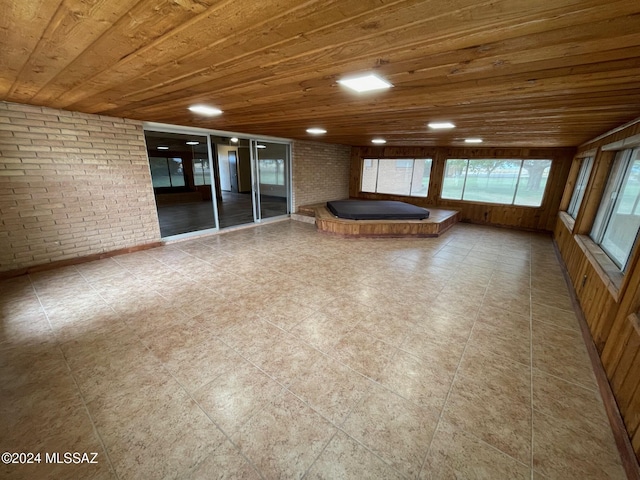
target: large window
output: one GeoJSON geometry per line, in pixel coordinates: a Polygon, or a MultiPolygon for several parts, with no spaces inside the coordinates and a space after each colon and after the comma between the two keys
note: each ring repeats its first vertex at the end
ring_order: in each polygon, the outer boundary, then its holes
{"type": "Polygon", "coordinates": [[[595,241],[620,269],[624,271],[637,237],[640,226],[640,148],[618,152],[616,157],[596,216],[591,234],[591,238],[595,241]]]}
{"type": "Polygon", "coordinates": [[[579,173],[575,185],[567,212],[574,220],[576,217],[583,199],[593,163],[595,157],[587,157],[582,160],[579,173]]]}
{"type": "Polygon", "coordinates": [[[429,182],[432,163],[432,159],[364,159],[363,164],[361,188],[363,192],[388,194],[421,197],[426,197],[428,193],[429,182]]]}
{"type": "Polygon", "coordinates": [[[448,159],[446,163],[442,191],[442,198],[479,202],[528,206],[541,206],[552,160],[492,159],[448,159]]]}

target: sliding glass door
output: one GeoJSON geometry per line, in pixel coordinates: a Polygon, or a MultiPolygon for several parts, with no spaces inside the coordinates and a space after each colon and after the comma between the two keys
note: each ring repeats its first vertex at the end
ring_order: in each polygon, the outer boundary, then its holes
{"type": "Polygon", "coordinates": [[[254,180],[254,214],[257,221],[290,214],[290,145],[286,143],[281,143],[270,141],[252,140],[252,149],[254,180]]]}
{"type": "Polygon", "coordinates": [[[216,162],[215,174],[217,179],[217,207],[219,228],[227,228],[255,222],[253,205],[251,161],[249,140],[219,135],[211,135],[212,148],[216,162]]]}
{"type": "Polygon", "coordinates": [[[145,129],[145,139],[162,238],[228,228],[288,215],[291,209],[291,163],[290,144],[284,141],[264,140],[241,138],[220,132],[158,124],[146,124],[145,129]]]}
{"type": "Polygon", "coordinates": [[[145,137],[161,235],[167,237],[217,228],[212,191],[212,171],[213,161],[209,147],[207,135],[146,130],[145,137]]]}

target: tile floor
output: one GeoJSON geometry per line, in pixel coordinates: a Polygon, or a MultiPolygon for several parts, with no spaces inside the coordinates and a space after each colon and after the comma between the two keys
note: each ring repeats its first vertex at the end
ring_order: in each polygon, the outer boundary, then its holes
{"type": "Polygon", "coordinates": [[[1,478],[163,479],[262,478],[571,479],[620,479],[625,477],[550,237],[460,224],[438,239],[340,239],[317,233],[311,224],[287,221],[177,243],[164,247],[1,282],[2,326],[0,333],[0,451],[25,452],[98,452],[98,464],[43,464],[0,466],[1,478]]]}

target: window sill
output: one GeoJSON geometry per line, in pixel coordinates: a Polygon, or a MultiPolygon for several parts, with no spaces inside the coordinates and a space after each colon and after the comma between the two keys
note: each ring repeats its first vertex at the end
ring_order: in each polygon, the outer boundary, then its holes
{"type": "Polygon", "coordinates": [[[575,235],[577,245],[584,253],[596,271],[598,275],[616,302],[619,300],[620,293],[624,278],[624,276],[620,270],[615,264],[591,238],[585,235],[575,235]]]}
{"type": "Polygon", "coordinates": [[[575,225],[575,219],[568,214],[568,213],[564,211],[560,211],[559,214],[559,218],[563,223],[569,232],[573,232],[575,225]]]}

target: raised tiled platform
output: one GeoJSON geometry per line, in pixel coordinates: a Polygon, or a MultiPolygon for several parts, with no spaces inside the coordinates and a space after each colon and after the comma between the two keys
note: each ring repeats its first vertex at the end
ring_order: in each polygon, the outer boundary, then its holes
{"type": "Polygon", "coordinates": [[[298,213],[309,216],[313,212],[317,229],[320,231],[337,235],[352,237],[437,237],[446,231],[459,221],[459,211],[429,208],[430,218],[423,220],[355,220],[338,218],[331,213],[324,204],[299,207],[298,213]]]}

